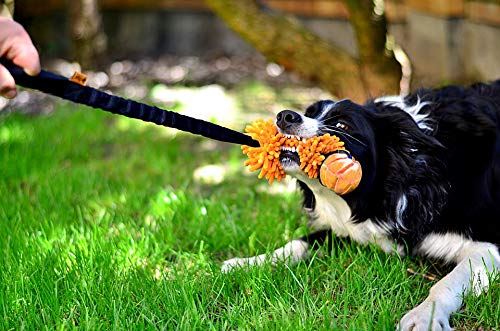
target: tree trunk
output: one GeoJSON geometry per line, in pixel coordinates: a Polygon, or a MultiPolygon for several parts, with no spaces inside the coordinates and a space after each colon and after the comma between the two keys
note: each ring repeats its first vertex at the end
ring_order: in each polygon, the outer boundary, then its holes
{"type": "MultiPolygon", "coordinates": [[[[206,0],[207,5],[236,32],[249,42],[269,60],[278,63],[288,70],[296,72],[302,77],[317,83],[339,98],[348,98],[358,101],[363,101],[367,98],[383,94],[393,94],[399,92],[399,80],[401,71],[394,59],[385,55],[385,48],[380,49],[380,42],[369,44],[370,48],[360,53],[359,59],[354,58],[338,47],[322,39],[304,27],[295,19],[270,11],[261,10],[255,0],[206,0]]],[[[354,24],[358,37],[363,33],[357,30],[372,29],[371,25],[363,25],[359,23],[354,24]]],[[[367,21],[372,21],[372,12],[360,11],[359,16],[364,15],[367,21]]],[[[376,32],[366,32],[371,36],[380,38],[380,30],[376,32]]],[[[381,42],[385,46],[385,33],[381,42]]],[[[373,9],[372,3],[366,7],[373,9]]],[[[363,42],[369,43],[364,38],[363,42]]],[[[365,44],[360,44],[361,49],[365,44]]],[[[359,1],[372,2],[367,0],[359,1]]]]}
{"type": "MultiPolygon", "coordinates": [[[[386,48],[387,28],[387,22],[384,12],[384,8],[376,8],[377,1],[371,0],[343,0],[349,10],[350,16],[350,21],[354,28],[358,47],[358,54],[361,70],[372,97],[378,96],[392,92],[397,94],[399,91],[402,72],[401,66],[396,60],[392,51],[386,48]]],[[[378,1],[383,7],[384,1],[378,1]]]]}
{"type": "Polygon", "coordinates": [[[82,68],[95,68],[101,66],[105,53],[107,44],[105,35],[102,30],[101,17],[98,6],[98,0],[68,0],[68,4],[71,36],[72,45],[71,50],[71,56],[75,61],[79,62],[82,68]]]}

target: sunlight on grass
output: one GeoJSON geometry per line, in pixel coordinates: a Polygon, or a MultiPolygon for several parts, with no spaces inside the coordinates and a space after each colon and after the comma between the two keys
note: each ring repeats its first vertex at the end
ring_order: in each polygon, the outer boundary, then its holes
{"type": "Polygon", "coordinates": [[[211,164],[209,165],[205,165],[198,168],[194,171],[193,175],[193,179],[204,184],[213,185],[222,183],[224,180],[228,171],[228,167],[218,164],[211,164]]]}
{"type": "Polygon", "coordinates": [[[118,116],[114,118],[116,128],[124,134],[131,131],[136,133],[153,132],[161,136],[168,138],[173,138],[180,134],[188,134],[175,129],[159,126],[155,124],[133,119],[128,118],[123,116],[118,116]]]}
{"type": "Polygon", "coordinates": [[[295,194],[297,190],[297,180],[287,177],[279,182],[277,181],[271,185],[270,185],[264,180],[256,186],[256,191],[261,192],[265,192],[271,195],[286,196],[290,196],[295,194]]]}
{"type": "Polygon", "coordinates": [[[178,207],[186,202],[183,192],[176,192],[170,189],[164,189],[157,193],[155,198],[151,201],[150,212],[153,216],[160,217],[164,219],[169,219],[173,217],[178,207]]]}
{"type": "Polygon", "coordinates": [[[27,142],[33,138],[33,132],[32,128],[12,123],[6,125],[0,126],[0,144],[5,143],[11,143],[16,142],[20,143],[27,142]]]}
{"type": "MultiPolygon", "coordinates": [[[[234,97],[227,92],[224,88],[218,85],[211,85],[198,88],[172,87],[168,87],[162,83],[154,86],[151,90],[152,105],[158,106],[162,105],[169,111],[173,111],[181,114],[187,116],[229,127],[239,127],[238,122],[238,118],[241,111],[236,102],[234,97]]],[[[142,132],[146,130],[152,130],[156,127],[157,132],[163,136],[172,138],[178,135],[189,135],[189,134],[175,129],[160,127],[153,124],[126,118],[127,117],[118,117],[116,120],[118,129],[125,131],[133,130],[138,132],[142,132]]]]}
{"type": "Polygon", "coordinates": [[[156,85],[151,91],[151,97],[155,103],[163,103],[168,109],[173,108],[178,112],[184,115],[216,123],[222,125],[232,125],[235,121],[235,116],[238,111],[237,106],[233,97],[229,95],[223,87],[218,85],[210,85],[197,88],[173,87],[168,87],[165,85],[156,85]]]}

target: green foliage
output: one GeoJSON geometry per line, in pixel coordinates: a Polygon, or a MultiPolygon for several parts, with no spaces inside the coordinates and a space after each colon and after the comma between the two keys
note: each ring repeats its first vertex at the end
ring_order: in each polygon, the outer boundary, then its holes
{"type": "MultiPolygon", "coordinates": [[[[202,139],[96,111],[63,104],[50,116],[31,117],[15,114],[0,117],[0,329],[136,329],[282,329],[389,330],[405,312],[424,298],[433,282],[407,273],[407,267],[424,274],[430,266],[419,261],[389,256],[372,247],[363,247],[347,242],[323,256],[318,255],[294,267],[264,268],[227,274],[220,273],[221,261],[232,257],[268,252],[304,232],[305,217],[301,214],[296,193],[268,193],[267,183],[255,179],[256,175],[246,176],[239,147],[222,144],[209,145],[202,139]],[[225,179],[216,185],[193,179],[194,170],[207,164],[220,164],[225,170],[225,179]]],[[[499,287],[495,284],[489,293],[479,298],[467,298],[467,308],[453,319],[458,328],[470,329],[481,326],[499,328],[499,287]]]]}

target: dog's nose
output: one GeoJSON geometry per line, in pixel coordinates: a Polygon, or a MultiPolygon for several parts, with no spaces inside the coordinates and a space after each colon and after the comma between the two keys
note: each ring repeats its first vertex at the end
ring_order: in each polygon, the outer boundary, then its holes
{"type": "Polygon", "coordinates": [[[282,129],[286,129],[292,125],[301,123],[302,119],[301,115],[293,111],[289,110],[283,110],[277,114],[276,121],[277,126],[282,129]]]}

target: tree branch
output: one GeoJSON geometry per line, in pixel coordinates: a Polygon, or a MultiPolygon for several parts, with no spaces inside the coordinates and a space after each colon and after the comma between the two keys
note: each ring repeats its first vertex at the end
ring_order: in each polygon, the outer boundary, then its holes
{"type": "Polygon", "coordinates": [[[355,59],[338,47],[322,39],[304,27],[297,21],[292,18],[270,11],[262,10],[255,0],[205,0],[208,6],[236,32],[250,43],[269,60],[277,63],[307,79],[317,83],[338,97],[360,101],[383,94],[393,94],[399,92],[399,83],[401,75],[401,69],[394,56],[385,49],[386,36],[386,24],[384,15],[374,15],[375,6],[373,0],[344,0],[350,12],[359,47],[359,58],[355,59]]]}
{"type": "Polygon", "coordinates": [[[342,98],[347,97],[357,100],[364,100],[369,93],[364,86],[358,62],[344,51],[327,42],[311,32],[294,19],[269,11],[264,11],[259,8],[254,0],[205,0],[209,7],[235,31],[250,43],[269,60],[278,63],[288,70],[296,72],[302,77],[317,83],[338,97],[342,98]]]}

